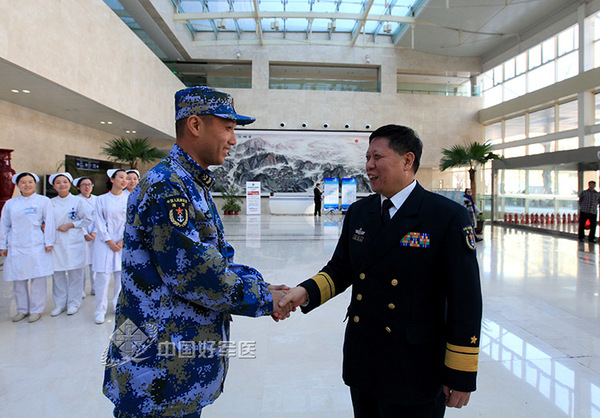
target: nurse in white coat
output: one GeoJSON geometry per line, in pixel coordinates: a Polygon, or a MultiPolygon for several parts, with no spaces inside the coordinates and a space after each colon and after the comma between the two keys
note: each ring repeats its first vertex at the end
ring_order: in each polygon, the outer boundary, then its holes
{"type": "Polygon", "coordinates": [[[85,239],[82,231],[92,223],[91,215],[86,203],[70,193],[73,177],[67,172],[50,175],[49,181],[59,195],[51,199],[54,211],[56,228],[56,241],[52,252],[54,269],[53,282],[53,297],[55,304],[55,309],[51,312],[51,316],[56,316],[67,310],[68,316],[77,313],[81,304],[83,273],[85,262],[85,239]]]}
{"type": "MultiPolygon", "coordinates": [[[[95,295],[94,284],[95,275],[92,270],[92,261],[94,240],[96,236],[95,224],[93,221],[90,225],[83,229],[83,233],[85,241],[86,256],[84,269],[83,286],[83,291],[82,298],[86,298],[85,286],[86,288],[86,274],[88,280],[90,283],[90,295],[95,295]]],[[[75,196],[81,199],[88,205],[88,210],[91,215],[92,220],[95,220],[95,203],[97,196],[93,195],[92,192],[94,185],[92,181],[89,177],[81,177],[74,179],[73,184],[81,193],[75,196]]]]}
{"type": "Polygon", "coordinates": [[[95,286],[96,300],[95,321],[98,325],[104,323],[108,302],[108,290],[111,274],[114,278],[114,291],[112,299],[113,307],[116,307],[118,297],[121,287],[121,260],[124,229],[126,218],[127,195],[123,191],[127,185],[126,171],[120,169],[111,169],[106,171],[110,179],[110,191],[96,198],[95,219],[95,225],[97,233],[94,248],[92,269],[96,273],[95,286]]]}
{"type": "Polygon", "coordinates": [[[46,278],[53,273],[51,252],[54,244],[55,236],[55,229],[53,209],[49,198],[35,193],[36,184],[39,180],[38,176],[33,173],[23,172],[14,175],[11,180],[19,188],[21,195],[8,200],[3,208],[0,218],[0,255],[5,257],[3,276],[4,280],[13,282],[17,309],[17,315],[11,319],[15,322],[20,321],[29,315],[29,322],[35,322],[39,320],[46,305],[46,278]]]}
{"type": "Polygon", "coordinates": [[[126,170],[127,176],[127,185],[125,190],[123,191],[128,195],[129,195],[137,185],[139,183],[140,173],[138,170],[134,169],[128,169],[130,170],[126,170]]]}

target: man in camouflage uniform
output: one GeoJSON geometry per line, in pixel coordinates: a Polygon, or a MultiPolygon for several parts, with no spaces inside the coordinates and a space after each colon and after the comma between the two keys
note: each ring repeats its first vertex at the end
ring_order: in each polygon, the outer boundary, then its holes
{"type": "Polygon", "coordinates": [[[167,157],[144,176],[129,198],[124,243],[122,288],[115,320],[115,329],[105,355],[104,393],[115,405],[115,417],[175,416],[198,417],[204,406],[213,402],[221,393],[233,344],[229,339],[229,323],[233,314],[255,317],[272,314],[279,319],[289,314],[289,308],[280,309],[278,305],[286,287],[268,285],[254,268],[233,263],[234,249],[225,240],[223,226],[210,193],[215,180],[207,166],[222,164],[231,146],[236,144],[234,126],[252,123],[256,119],[236,114],[230,94],[203,87],[194,87],[177,92],[175,96],[177,141],[167,157]]]}

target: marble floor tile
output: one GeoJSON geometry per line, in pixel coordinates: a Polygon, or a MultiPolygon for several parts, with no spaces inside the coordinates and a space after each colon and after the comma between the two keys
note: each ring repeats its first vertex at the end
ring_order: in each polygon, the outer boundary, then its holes
{"type": "MultiPolygon", "coordinates": [[[[598,245],[507,228],[486,226],[483,242],[477,244],[485,303],[478,385],[468,406],[460,410],[447,410],[447,417],[600,417],[600,273],[598,245]]],[[[279,324],[268,318],[234,317],[231,341],[252,343],[255,348],[250,358],[232,357],[224,392],[214,404],[205,408],[202,417],[352,417],[352,408],[349,393],[341,378],[342,346],[345,325],[344,320],[350,295],[348,290],[308,315],[296,314],[279,324]]],[[[41,321],[11,323],[15,308],[11,283],[0,281],[0,417],[111,417],[112,405],[102,394],[103,367],[100,360],[114,327],[114,315],[110,309],[105,324],[94,325],[94,297],[88,295],[77,315],[52,317],[51,279],[48,283],[48,304],[41,321]]],[[[342,218],[336,214],[315,218],[308,216],[263,216],[226,216],[224,220],[228,241],[236,248],[236,261],[256,267],[269,282],[293,285],[315,274],[329,260],[341,231],[342,218]]]]}

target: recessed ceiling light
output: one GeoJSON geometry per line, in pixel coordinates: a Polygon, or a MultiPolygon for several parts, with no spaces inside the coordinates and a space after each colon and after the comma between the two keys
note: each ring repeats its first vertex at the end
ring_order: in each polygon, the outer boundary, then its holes
{"type": "Polygon", "coordinates": [[[23,93],[29,94],[31,92],[28,90],[22,90],[23,93]]]}
{"type": "Polygon", "coordinates": [[[126,134],[127,132],[128,134],[132,132],[128,130],[126,130],[126,134]]]}
{"type": "Polygon", "coordinates": [[[133,131],[131,132],[135,134],[136,132],[137,131],[133,131]]]}
{"type": "Polygon", "coordinates": [[[10,91],[14,93],[19,93],[19,90],[13,89],[10,91]]]}
{"type": "Polygon", "coordinates": [[[114,124],[110,121],[108,121],[107,124],[111,125],[114,124]]]}
{"type": "Polygon", "coordinates": [[[106,124],[106,122],[104,121],[99,122],[102,124],[106,124]]]}

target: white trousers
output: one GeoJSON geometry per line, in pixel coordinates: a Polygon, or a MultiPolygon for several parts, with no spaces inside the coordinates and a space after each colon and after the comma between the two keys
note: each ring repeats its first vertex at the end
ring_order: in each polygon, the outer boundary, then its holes
{"type": "Polygon", "coordinates": [[[83,283],[83,292],[85,295],[86,280],[86,276],[90,283],[90,288],[91,290],[95,289],[95,277],[96,273],[92,270],[92,266],[91,264],[84,267],[84,276],[82,281],[83,283]]]}
{"type": "Polygon", "coordinates": [[[47,290],[46,281],[46,277],[40,277],[27,280],[17,280],[13,282],[14,286],[14,292],[17,308],[17,312],[26,313],[42,313],[46,306],[47,290]],[[28,287],[28,282],[30,283],[29,288],[28,287]]]}
{"type": "Polygon", "coordinates": [[[95,314],[106,314],[108,303],[108,289],[111,275],[114,275],[114,291],[112,300],[113,308],[116,308],[118,298],[121,288],[121,271],[116,271],[112,273],[107,273],[95,272],[95,289],[96,307],[95,314]]]}
{"type": "Polygon", "coordinates": [[[66,309],[66,306],[79,308],[82,300],[82,286],[84,267],[66,271],[55,271],[53,277],[53,297],[56,308],[66,309]]]}

